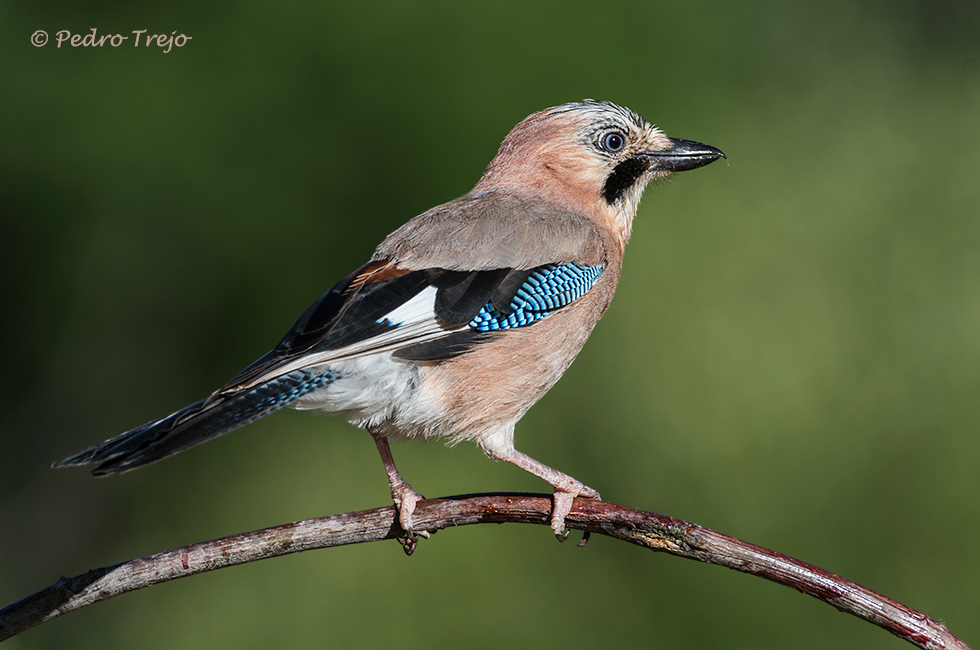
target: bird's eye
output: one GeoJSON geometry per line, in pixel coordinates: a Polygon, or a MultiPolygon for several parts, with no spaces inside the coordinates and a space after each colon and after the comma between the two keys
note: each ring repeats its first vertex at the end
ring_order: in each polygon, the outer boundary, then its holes
{"type": "Polygon", "coordinates": [[[600,144],[603,149],[609,152],[614,153],[621,151],[625,145],[625,137],[620,131],[614,131],[604,135],[601,139],[600,144]]]}

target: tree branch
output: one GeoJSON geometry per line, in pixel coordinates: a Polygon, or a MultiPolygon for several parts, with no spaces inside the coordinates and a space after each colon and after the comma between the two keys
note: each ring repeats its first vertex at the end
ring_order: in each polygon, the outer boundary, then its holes
{"type": "MultiPolygon", "coordinates": [[[[601,534],[654,550],[747,572],[795,589],[874,624],[922,648],[970,650],[968,646],[951,634],[942,623],[837,575],[795,559],[684,521],[604,502],[578,498],[565,523],[571,528],[601,534]]],[[[0,611],[0,641],[66,613],[124,593],[177,578],[262,559],[314,549],[404,537],[393,506],[312,519],[189,545],[67,578],[0,611]]],[[[550,525],[551,495],[501,493],[458,496],[420,501],[413,516],[416,529],[432,531],[475,523],[526,523],[550,525]]]]}

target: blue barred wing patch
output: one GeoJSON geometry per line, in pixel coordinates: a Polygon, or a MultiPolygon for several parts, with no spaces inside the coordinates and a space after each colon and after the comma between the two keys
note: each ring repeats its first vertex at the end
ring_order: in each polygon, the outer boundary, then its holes
{"type": "Polygon", "coordinates": [[[503,330],[528,325],[549,315],[551,311],[565,306],[584,295],[596,283],[603,271],[603,265],[582,265],[574,262],[560,265],[548,264],[535,269],[517,291],[512,301],[505,309],[501,309],[492,302],[487,303],[468,325],[479,331],[490,331],[503,330]]]}

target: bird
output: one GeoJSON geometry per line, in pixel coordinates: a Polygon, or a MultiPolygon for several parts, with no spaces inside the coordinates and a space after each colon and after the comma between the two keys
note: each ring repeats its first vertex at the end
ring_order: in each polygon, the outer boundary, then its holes
{"type": "Polygon", "coordinates": [[[544,480],[554,489],[550,528],[562,542],[567,536],[565,521],[576,497],[600,499],[598,491],[514,448],[515,423],[554,385],[572,363],[613,298],[640,198],[649,183],[726,157],[722,150],[693,141],[670,138],[634,111],[610,102],[590,99],[558,105],[530,114],[510,131],[471,192],[414,217],[385,238],[365,264],[346,276],[315,301],[271,350],[203,400],[55,462],[54,468],[100,463],[92,474],[103,476],[128,471],[203,443],[286,407],[340,414],[372,435],[387,474],[398,523],[408,540],[429,534],[413,525],[413,513],[422,497],[397,471],[388,441],[443,438],[452,444],[472,440],[492,459],[509,462],[544,480]]]}

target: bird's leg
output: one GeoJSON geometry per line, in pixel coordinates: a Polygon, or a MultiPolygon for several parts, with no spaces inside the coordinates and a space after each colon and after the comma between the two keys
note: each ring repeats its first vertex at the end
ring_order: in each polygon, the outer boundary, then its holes
{"type": "Polygon", "coordinates": [[[600,500],[599,493],[576,479],[550,467],[519,451],[513,450],[503,454],[490,452],[491,457],[511,463],[531,473],[547,482],[554,488],[553,507],[551,523],[551,527],[559,541],[565,541],[569,535],[565,530],[565,518],[569,514],[575,497],[580,496],[600,500]]]}
{"type": "Polygon", "coordinates": [[[408,534],[409,540],[413,541],[416,535],[426,538],[430,537],[428,531],[414,531],[412,525],[412,518],[417,502],[426,498],[415,491],[412,486],[401,477],[396,467],[387,438],[371,430],[371,434],[377,446],[389,480],[392,498],[398,510],[399,522],[402,529],[408,534]]]}

